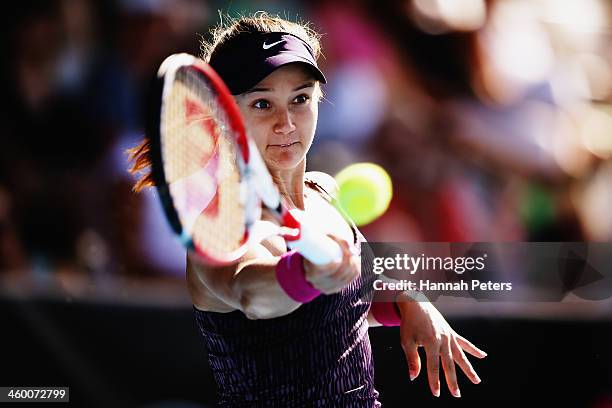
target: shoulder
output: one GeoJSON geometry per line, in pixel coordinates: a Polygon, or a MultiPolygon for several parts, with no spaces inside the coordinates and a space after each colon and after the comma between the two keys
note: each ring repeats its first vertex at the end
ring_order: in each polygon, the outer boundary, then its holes
{"type": "Polygon", "coordinates": [[[326,173],[318,171],[311,171],[305,173],[305,178],[306,182],[314,183],[318,188],[323,190],[323,192],[328,194],[332,199],[336,197],[338,192],[338,185],[335,179],[330,175],[326,173]]]}

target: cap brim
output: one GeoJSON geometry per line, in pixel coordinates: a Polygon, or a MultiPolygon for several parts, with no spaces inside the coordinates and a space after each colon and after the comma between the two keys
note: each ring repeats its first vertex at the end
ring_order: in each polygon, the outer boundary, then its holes
{"type": "Polygon", "coordinates": [[[298,55],[288,52],[282,52],[277,55],[270,57],[266,59],[266,65],[273,67],[266,76],[275,70],[282,66],[292,63],[302,63],[307,65],[311,69],[314,74],[316,79],[323,83],[326,83],[326,79],[324,75],[320,69],[310,60],[298,55]]]}
{"type": "Polygon", "coordinates": [[[326,78],[320,69],[309,60],[297,55],[285,52],[281,54],[270,57],[265,60],[265,64],[261,67],[265,68],[257,75],[253,75],[252,78],[253,83],[249,84],[241,84],[242,86],[238,89],[232,90],[232,93],[237,94],[243,93],[254,87],[258,83],[280,67],[295,63],[300,63],[305,65],[313,74],[314,78],[322,83],[326,83],[326,78]]]}

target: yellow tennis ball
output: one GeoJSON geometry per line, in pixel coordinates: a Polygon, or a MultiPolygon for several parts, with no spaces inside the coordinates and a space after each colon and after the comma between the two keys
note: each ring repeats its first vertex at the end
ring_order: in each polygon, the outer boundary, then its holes
{"type": "Polygon", "coordinates": [[[373,221],[384,213],[388,207],[392,196],[392,183],[390,178],[386,171],[380,166],[372,163],[357,163],[348,166],[339,172],[335,177],[339,187],[337,203],[354,222],[358,227],[369,223],[373,221]]]}

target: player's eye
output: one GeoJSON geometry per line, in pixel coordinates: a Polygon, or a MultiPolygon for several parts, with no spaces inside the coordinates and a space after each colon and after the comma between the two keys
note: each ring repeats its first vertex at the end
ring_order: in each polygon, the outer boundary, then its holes
{"type": "Polygon", "coordinates": [[[306,94],[300,94],[295,98],[293,102],[297,104],[303,104],[307,103],[310,99],[310,97],[306,94]]]}
{"type": "Polygon", "coordinates": [[[257,99],[251,106],[257,109],[267,109],[271,107],[270,102],[264,99],[257,99]]]}

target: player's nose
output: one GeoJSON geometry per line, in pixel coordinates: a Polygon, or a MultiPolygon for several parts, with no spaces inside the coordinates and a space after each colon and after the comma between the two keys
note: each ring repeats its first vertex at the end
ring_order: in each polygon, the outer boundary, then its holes
{"type": "Polygon", "coordinates": [[[282,134],[288,134],[295,131],[296,127],[291,114],[288,109],[280,109],[277,113],[275,119],[274,132],[282,134]]]}

